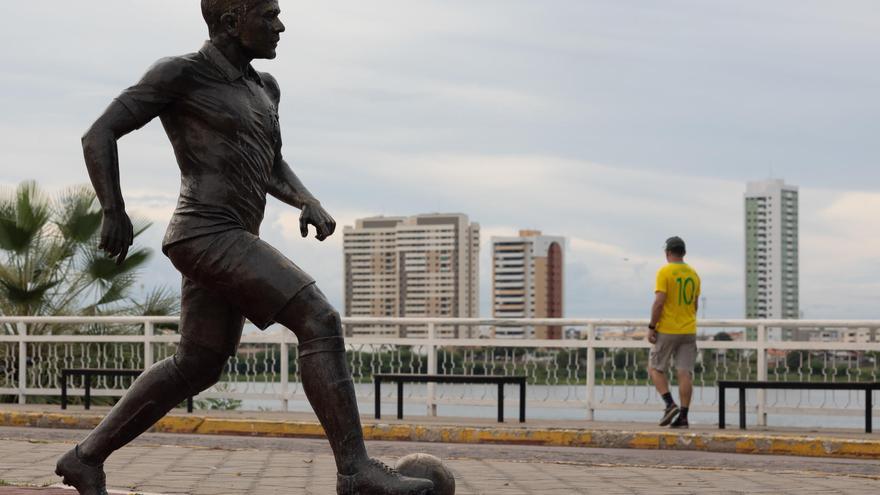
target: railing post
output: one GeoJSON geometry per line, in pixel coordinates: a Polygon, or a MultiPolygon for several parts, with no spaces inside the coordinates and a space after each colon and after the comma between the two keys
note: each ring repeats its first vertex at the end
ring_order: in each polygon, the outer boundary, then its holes
{"type": "Polygon", "coordinates": [[[148,321],[144,323],[144,370],[148,369],[153,365],[155,360],[153,350],[154,323],[148,321]]]}
{"type": "Polygon", "coordinates": [[[20,322],[17,324],[19,337],[19,369],[18,378],[19,400],[19,404],[26,404],[27,397],[25,392],[27,385],[27,345],[26,338],[28,333],[26,324],[20,322]]]}
{"type": "Polygon", "coordinates": [[[587,340],[588,344],[587,351],[587,377],[586,381],[587,385],[587,420],[593,421],[595,417],[595,374],[596,370],[595,327],[592,323],[587,326],[587,340]]]}
{"type": "MultiPolygon", "coordinates": [[[[760,381],[766,381],[768,376],[767,361],[767,330],[765,324],[759,324],[757,330],[757,379],[760,381]]],[[[766,426],[767,422],[766,407],[766,390],[762,388],[757,390],[757,424],[760,426],[766,426]]]]}
{"type": "Polygon", "coordinates": [[[283,328],[281,335],[279,344],[280,346],[281,387],[282,403],[282,410],[285,412],[289,412],[289,399],[288,395],[289,385],[289,334],[292,333],[289,329],[283,328]]]}
{"type": "MultiPolygon", "coordinates": [[[[437,374],[437,364],[436,345],[435,341],[436,337],[436,323],[430,322],[427,329],[428,339],[427,346],[428,374],[437,374]]],[[[427,414],[430,416],[437,416],[437,408],[434,383],[427,383],[427,414]]]]}

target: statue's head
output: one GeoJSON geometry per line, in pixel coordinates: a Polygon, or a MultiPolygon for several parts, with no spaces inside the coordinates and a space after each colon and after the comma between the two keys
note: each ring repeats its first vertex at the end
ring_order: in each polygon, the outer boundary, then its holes
{"type": "Polygon", "coordinates": [[[216,43],[234,42],[239,44],[244,51],[253,58],[275,58],[277,44],[285,28],[279,17],[280,11],[278,0],[201,0],[202,13],[209,30],[210,38],[216,43]]]}

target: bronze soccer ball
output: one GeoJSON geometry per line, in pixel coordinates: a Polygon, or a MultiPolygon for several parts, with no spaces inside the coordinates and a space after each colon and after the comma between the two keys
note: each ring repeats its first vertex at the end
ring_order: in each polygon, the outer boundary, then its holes
{"type": "Polygon", "coordinates": [[[431,480],[434,484],[434,495],[454,495],[455,491],[455,481],[453,473],[447,468],[439,458],[428,454],[420,453],[416,453],[405,456],[398,461],[395,467],[403,476],[413,477],[431,480]]]}

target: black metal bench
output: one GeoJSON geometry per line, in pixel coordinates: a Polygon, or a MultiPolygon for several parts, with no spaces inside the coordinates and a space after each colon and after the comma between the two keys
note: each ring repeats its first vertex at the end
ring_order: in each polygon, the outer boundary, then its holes
{"type": "MultiPolygon", "coordinates": [[[[61,409],[66,409],[68,401],[68,389],[67,384],[69,376],[85,376],[85,381],[84,409],[90,410],[91,394],[91,378],[94,376],[123,376],[138,377],[144,370],[128,369],[100,369],[78,368],[65,368],[61,370],[61,409]]],[[[193,397],[187,397],[187,409],[188,413],[193,413],[193,397]]]]}
{"type": "Polygon", "coordinates": [[[777,381],[718,381],[719,428],[725,429],[725,391],[729,388],[739,389],[739,417],[740,429],[746,429],[746,389],[782,389],[805,390],[864,390],[866,394],[865,405],[865,433],[872,433],[872,394],[874,390],[880,390],[880,382],[799,382],[777,381]]]}
{"type": "Polygon", "coordinates": [[[403,386],[404,382],[417,383],[487,383],[498,384],[498,422],[504,422],[504,385],[510,383],[519,385],[520,398],[519,403],[519,419],[521,423],[525,422],[526,400],[526,376],[459,375],[424,374],[374,374],[375,398],[375,419],[381,419],[381,381],[397,382],[397,419],[403,419],[403,386]]]}

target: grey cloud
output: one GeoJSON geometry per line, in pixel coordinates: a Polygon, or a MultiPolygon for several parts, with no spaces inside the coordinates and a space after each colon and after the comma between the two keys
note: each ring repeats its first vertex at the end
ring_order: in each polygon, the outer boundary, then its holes
{"type": "MultiPolygon", "coordinates": [[[[773,173],[803,187],[803,300],[809,316],[872,316],[878,294],[876,259],[848,244],[862,244],[856,232],[877,239],[871,220],[847,211],[830,219],[821,215],[844,194],[878,191],[880,149],[875,136],[880,70],[871,62],[880,48],[880,24],[874,1],[758,0],[672,1],[563,0],[544,2],[520,0],[405,0],[282,2],[287,25],[278,60],[256,63],[278,77],[283,89],[281,115],[287,156],[307,184],[333,211],[396,214],[462,210],[488,228],[530,227],[609,245],[643,261],[657,257],[657,243],[673,230],[689,239],[696,259],[734,269],[707,272],[711,316],[741,316],[741,196],[745,181],[773,173]],[[860,261],[843,264],[845,276],[833,277],[828,265],[827,237],[831,232],[848,240],[830,251],[834,258],[860,261]]],[[[158,57],[195,51],[205,36],[196,1],[171,0],[12,2],[0,20],[0,53],[3,75],[0,79],[0,183],[11,184],[30,177],[54,187],[86,181],[78,137],[113,96],[136,79],[158,57]]],[[[649,261],[629,265],[614,255],[588,249],[570,252],[567,310],[571,316],[643,316],[654,267],[649,261]]],[[[124,187],[135,207],[158,222],[145,240],[157,247],[178,184],[173,155],[158,121],[119,142],[124,187]]],[[[285,208],[272,202],[263,231],[267,238],[316,276],[336,304],[341,303],[341,254],[338,239],[324,245],[290,239],[277,224],[285,208]]],[[[167,261],[157,255],[144,282],[176,285],[176,276],[167,261]]]]}

